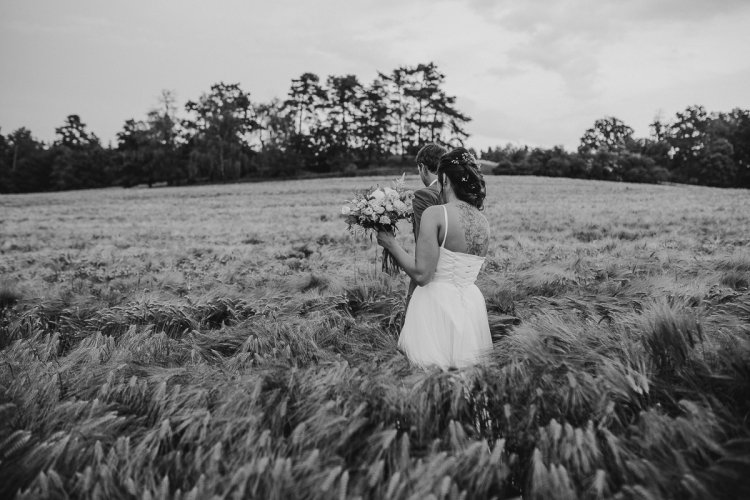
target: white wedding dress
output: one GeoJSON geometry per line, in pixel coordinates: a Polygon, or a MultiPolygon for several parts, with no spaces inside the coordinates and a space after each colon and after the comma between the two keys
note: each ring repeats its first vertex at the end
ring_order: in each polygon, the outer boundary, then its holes
{"type": "Polygon", "coordinates": [[[445,213],[445,234],[440,248],[436,271],[433,280],[426,285],[415,289],[409,304],[398,344],[412,362],[421,367],[437,366],[443,369],[468,367],[479,362],[484,354],[488,353],[492,346],[485,300],[475,282],[485,257],[447,250],[444,246],[448,230],[447,208],[443,206],[445,213]]]}

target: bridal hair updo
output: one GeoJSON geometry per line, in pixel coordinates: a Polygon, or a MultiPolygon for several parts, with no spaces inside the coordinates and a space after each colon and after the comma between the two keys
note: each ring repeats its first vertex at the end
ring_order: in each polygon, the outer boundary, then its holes
{"type": "Polygon", "coordinates": [[[454,192],[457,198],[476,207],[477,209],[482,210],[486,192],[485,182],[481,172],[481,168],[476,159],[467,149],[460,147],[445,154],[440,158],[437,171],[438,177],[441,187],[444,187],[444,175],[450,180],[454,192]]]}

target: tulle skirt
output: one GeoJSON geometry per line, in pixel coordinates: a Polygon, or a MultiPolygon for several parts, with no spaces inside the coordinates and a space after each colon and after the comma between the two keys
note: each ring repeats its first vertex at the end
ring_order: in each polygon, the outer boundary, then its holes
{"type": "Polygon", "coordinates": [[[456,368],[464,368],[477,364],[492,349],[485,299],[475,284],[461,287],[447,281],[433,281],[423,287],[416,288],[409,303],[399,341],[399,346],[413,363],[421,367],[437,366],[443,369],[456,368]]]}

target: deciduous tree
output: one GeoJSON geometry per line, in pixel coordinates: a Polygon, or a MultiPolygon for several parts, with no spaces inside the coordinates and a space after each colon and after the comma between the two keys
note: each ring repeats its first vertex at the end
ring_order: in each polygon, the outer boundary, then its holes
{"type": "Polygon", "coordinates": [[[586,130],[580,141],[579,152],[585,154],[593,154],[602,151],[615,153],[627,150],[632,143],[633,129],[617,118],[612,116],[608,116],[601,119],[596,120],[593,126],[586,130]]]}
{"type": "Polygon", "coordinates": [[[243,168],[249,164],[249,156],[251,152],[248,142],[250,135],[260,127],[253,115],[253,109],[249,93],[243,91],[237,83],[231,84],[219,83],[211,86],[210,92],[204,94],[196,101],[188,101],[185,107],[190,116],[183,122],[191,148],[190,162],[192,175],[204,176],[211,180],[238,179],[243,173],[243,168]]]}

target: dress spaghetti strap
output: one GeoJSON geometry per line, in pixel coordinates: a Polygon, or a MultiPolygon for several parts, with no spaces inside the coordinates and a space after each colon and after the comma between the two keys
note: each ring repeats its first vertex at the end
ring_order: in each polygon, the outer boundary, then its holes
{"type": "Polygon", "coordinates": [[[445,224],[443,242],[442,240],[441,248],[444,248],[445,243],[447,238],[448,226],[448,218],[447,209],[445,205],[442,205],[444,212],[445,224]]]}

